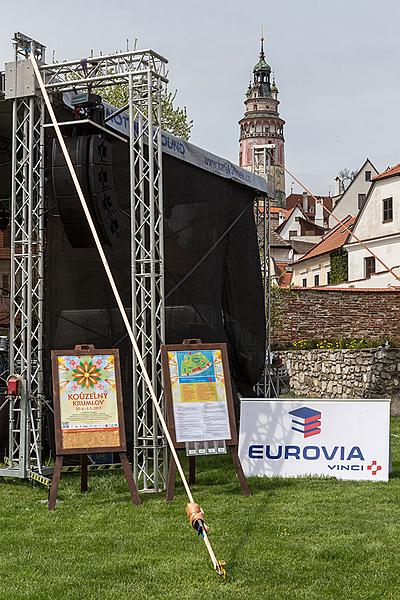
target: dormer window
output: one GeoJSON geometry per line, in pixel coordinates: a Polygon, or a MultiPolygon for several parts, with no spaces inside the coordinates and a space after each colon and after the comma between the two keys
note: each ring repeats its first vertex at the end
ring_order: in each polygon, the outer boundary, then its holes
{"type": "Polygon", "coordinates": [[[384,199],[383,200],[383,221],[384,223],[393,221],[393,201],[392,197],[384,199]]]}
{"type": "Polygon", "coordinates": [[[358,194],[358,208],[360,211],[363,207],[365,203],[366,199],[366,194],[358,194]]]}

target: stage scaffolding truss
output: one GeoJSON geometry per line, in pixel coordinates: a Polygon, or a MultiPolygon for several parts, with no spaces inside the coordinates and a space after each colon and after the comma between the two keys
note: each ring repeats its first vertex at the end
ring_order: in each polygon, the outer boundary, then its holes
{"type": "Polygon", "coordinates": [[[264,196],[257,195],[255,199],[254,213],[255,215],[261,266],[262,280],[264,290],[265,306],[266,332],[266,348],[265,367],[264,372],[260,381],[255,387],[255,391],[259,397],[270,397],[276,393],[276,386],[272,367],[271,340],[271,265],[270,242],[271,231],[270,220],[270,213],[271,201],[275,198],[274,178],[271,173],[272,158],[276,144],[267,144],[253,146],[252,167],[252,172],[266,179],[267,183],[267,192],[264,196]]]}
{"type": "MultiPolygon", "coordinates": [[[[45,46],[18,32],[14,37],[15,61],[6,65],[5,97],[13,102],[12,125],[12,198],[10,332],[10,371],[21,379],[21,396],[9,398],[9,455],[7,468],[0,470],[0,475],[24,478],[45,472],[41,462],[42,440],[42,414],[45,403],[43,379],[43,309],[44,297],[43,242],[45,205],[44,200],[44,131],[46,126],[43,100],[37,89],[29,56],[34,51],[48,92],[52,94],[73,93],[96,90],[117,85],[126,89],[128,101],[125,108],[130,116],[130,182],[132,327],[154,388],[162,404],[160,345],[164,342],[164,277],[161,125],[161,93],[166,82],[166,59],[151,50],[137,50],[45,65],[45,46]]],[[[167,470],[167,448],[150,396],[133,354],[132,402],[134,421],[133,469],[137,484],[143,490],[158,491],[164,488],[167,470]]]]}

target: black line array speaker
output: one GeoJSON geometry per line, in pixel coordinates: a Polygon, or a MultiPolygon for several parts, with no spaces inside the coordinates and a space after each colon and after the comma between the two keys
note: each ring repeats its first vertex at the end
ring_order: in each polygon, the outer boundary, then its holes
{"type": "Polygon", "coordinates": [[[121,234],[121,227],[119,222],[118,207],[114,187],[112,161],[113,157],[112,152],[112,144],[108,142],[102,137],[98,135],[93,135],[90,140],[89,149],[89,179],[92,198],[92,203],[96,220],[101,226],[101,230],[103,239],[107,244],[112,245],[117,241],[121,234]]]}
{"type": "MultiPolygon", "coordinates": [[[[65,138],[65,142],[98,233],[103,243],[111,245],[117,241],[121,234],[117,203],[113,183],[112,156],[112,145],[99,135],[84,135],[65,138]]],[[[52,175],[54,192],[58,205],[61,222],[71,246],[75,248],[94,247],[94,241],[58,141],[53,138],[52,157],[52,175]]]]}
{"type": "MultiPolygon", "coordinates": [[[[73,247],[90,247],[95,244],[69,171],[58,141],[54,138],[52,150],[52,174],[54,193],[57,201],[59,213],[68,239],[73,247]]],[[[89,136],[78,136],[80,137],[65,138],[65,142],[85,197],[89,202],[90,198],[89,182],[87,166],[87,161],[89,145],[89,136]]]]}

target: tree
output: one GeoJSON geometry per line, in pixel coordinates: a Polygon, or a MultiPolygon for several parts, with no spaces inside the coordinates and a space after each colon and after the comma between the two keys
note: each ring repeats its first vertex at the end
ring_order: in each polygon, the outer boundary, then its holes
{"type": "MultiPolygon", "coordinates": [[[[186,107],[181,108],[173,106],[178,91],[173,92],[162,91],[161,96],[161,128],[165,131],[187,140],[189,139],[193,125],[193,121],[188,118],[186,107]]],[[[105,101],[119,108],[125,106],[128,102],[128,91],[127,86],[115,85],[115,86],[103,89],[100,93],[105,101]]]]}
{"type": "Polygon", "coordinates": [[[338,175],[343,193],[355,178],[357,174],[357,170],[350,171],[349,169],[345,168],[338,173],[338,175]]]}

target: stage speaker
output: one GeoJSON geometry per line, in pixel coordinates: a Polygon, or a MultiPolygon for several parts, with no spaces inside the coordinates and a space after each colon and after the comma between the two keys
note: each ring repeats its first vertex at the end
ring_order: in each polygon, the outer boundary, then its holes
{"type": "Polygon", "coordinates": [[[111,245],[118,240],[121,234],[121,227],[119,222],[118,209],[115,193],[113,189],[110,189],[99,193],[92,196],[94,214],[98,225],[97,229],[103,240],[106,244],[111,245]]]}
{"type": "Polygon", "coordinates": [[[88,162],[91,164],[112,165],[112,144],[106,140],[100,135],[93,135],[90,140],[89,151],[89,158],[88,162]]]}
{"type": "Polygon", "coordinates": [[[93,164],[89,164],[89,173],[90,189],[92,194],[96,194],[113,188],[113,174],[111,166],[93,164]]]}
{"type": "MultiPolygon", "coordinates": [[[[94,247],[94,241],[68,168],[65,161],[61,148],[57,140],[53,138],[52,155],[52,175],[54,192],[57,202],[60,218],[71,246],[75,248],[94,247]]],[[[90,136],[65,137],[65,142],[80,183],[85,199],[91,200],[87,165],[90,136]]]]}
{"type": "MultiPolygon", "coordinates": [[[[104,244],[111,245],[118,240],[121,234],[121,226],[119,221],[117,200],[113,185],[112,156],[112,144],[108,142],[99,135],[84,135],[65,138],[67,147],[99,236],[104,244]]],[[[69,241],[74,248],[94,247],[94,241],[88,225],[58,141],[54,138],[52,152],[52,164],[53,186],[58,205],[60,217],[69,241]]]]}
{"type": "Polygon", "coordinates": [[[95,243],[84,213],[80,203],[79,198],[76,196],[59,196],[57,199],[60,218],[63,224],[64,230],[70,243],[73,248],[94,247],[95,243]]]}
{"type": "MultiPolygon", "coordinates": [[[[80,136],[78,137],[66,137],[65,142],[80,183],[84,196],[89,195],[89,185],[87,169],[87,162],[89,146],[89,136],[80,136]]],[[[52,166],[53,186],[56,197],[61,196],[76,196],[76,191],[68,168],[63,155],[61,148],[56,139],[54,139],[52,150],[52,166]]]]}
{"type": "Polygon", "coordinates": [[[96,218],[103,240],[106,244],[111,245],[119,239],[121,233],[121,229],[118,216],[118,207],[115,192],[113,186],[113,172],[112,168],[113,150],[112,145],[99,135],[93,135],[90,140],[89,147],[89,181],[92,197],[93,208],[96,218]]]}

